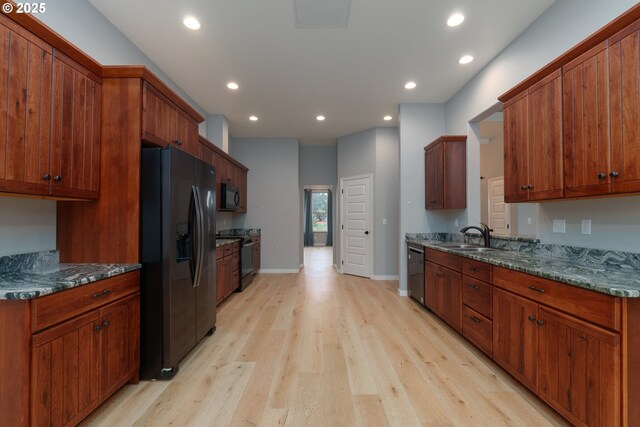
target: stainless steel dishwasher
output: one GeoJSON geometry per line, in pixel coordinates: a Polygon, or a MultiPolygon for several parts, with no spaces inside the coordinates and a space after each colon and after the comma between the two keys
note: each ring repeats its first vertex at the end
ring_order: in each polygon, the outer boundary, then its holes
{"type": "Polygon", "coordinates": [[[422,246],[415,244],[407,244],[407,258],[408,286],[409,296],[424,305],[425,290],[424,273],[424,251],[422,246]]]}

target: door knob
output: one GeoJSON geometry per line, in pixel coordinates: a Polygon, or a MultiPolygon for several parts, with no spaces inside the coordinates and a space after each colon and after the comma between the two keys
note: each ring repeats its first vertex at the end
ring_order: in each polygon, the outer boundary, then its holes
{"type": "Polygon", "coordinates": [[[369,231],[367,231],[363,232],[367,235],[369,234],[369,231]]]}

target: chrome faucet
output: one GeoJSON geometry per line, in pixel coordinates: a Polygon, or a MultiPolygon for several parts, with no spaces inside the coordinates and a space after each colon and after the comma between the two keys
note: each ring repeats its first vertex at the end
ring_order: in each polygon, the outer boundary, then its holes
{"type": "Polygon", "coordinates": [[[475,226],[468,226],[461,229],[460,232],[464,234],[469,230],[472,229],[478,230],[481,234],[484,240],[484,246],[488,248],[490,247],[490,237],[491,239],[490,233],[494,230],[489,228],[489,226],[484,223],[480,222],[481,227],[475,226]]]}

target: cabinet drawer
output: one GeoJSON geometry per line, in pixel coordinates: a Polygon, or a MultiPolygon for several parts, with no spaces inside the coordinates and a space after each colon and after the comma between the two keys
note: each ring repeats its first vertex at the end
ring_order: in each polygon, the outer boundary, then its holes
{"type": "Polygon", "coordinates": [[[232,253],[236,253],[240,251],[240,243],[238,242],[234,242],[232,245],[232,253]]]}
{"type": "Polygon", "coordinates": [[[473,310],[466,306],[463,306],[463,336],[484,352],[490,356],[492,356],[492,321],[481,314],[473,310]]]}
{"type": "Polygon", "coordinates": [[[614,330],[619,331],[621,323],[621,299],[616,297],[574,286],[564,284],[539,277],[494,266],[493,273],[493,284],[517,294],[560,310],[572,315],[614,330]]]}
{"type": "Polygon", "coordinates": [[[231,255],[231,267],[232,271],[235,271],[239,269],[240,267],[240,257],[239,252],[236,252],[231,255]]]}
{"type": "Polygon", "coordinates": [[[492,318],[492,285],[470,277],[463,275],[463,303],[484,316],[490,319],[492,318]]]}
{"type": "Polygon", "coordinates": [[[139,291],[139,272],[135,271],[103,280],[32,300],[32,332],[38,331],[118,299],[126,295],[139,291]]]}
{"type": "Polygon", "coordinates": [[[492,282],[491,281],[491,265],[486,263],[469,259],[463,258],[462,261],[462,273],[465,275],[470,276],[488,283],[492,282]]]}
{"type": "Polygon", "coordinates": [[[429,248],[425,248],[425,260],[444,266],[456,271],[461,271],[461,257],[456,255],[447,253],[437,250],[429,248]]]}
{"type": "Polygon", "coordinates": [[[229,243],[230,244],[225,244],[223,247],[223,255],[226,257],[231,255],[233,251],[233,245],[229,243]]]}
{"type": "Polygon", "coordinates": [[[217,246],[216,249],[216,260],[219,260],[223,258],[224,256],[224,245],[222,246],[217,246]]]}

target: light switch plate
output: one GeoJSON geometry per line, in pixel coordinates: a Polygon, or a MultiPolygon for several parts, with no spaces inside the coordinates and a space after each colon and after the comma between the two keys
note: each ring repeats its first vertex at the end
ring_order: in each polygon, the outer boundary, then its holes
{"type": "Polygon", "coordinates": [[[591,233],[591,219],[583,219],[581,222],[581,233],[584,235],[590,235],[591,233]]]}
{"type": "Polygon", "coordinates": [[[383,218],[382,221],[382,225],[387,225],[387,218],[383,218]]]}
{"type": "Polygon", "coordinates": [[[553,233],[559,233],[563,234],[566,233],[566,220],[562,219],[554,219],[553,222],[553,233]]]}
{"type": "Polygon", "coordinates": [[[460,220],[456,219],[454,221],[454,226],[457,227],[459,226],[459,221],[460,220]]]}
{"type": "Polygon", "coordinates": [[[532,224],[532,219],[533,218],[529,217],[527,219],[527,224],[530,225],[532,224]]]}

